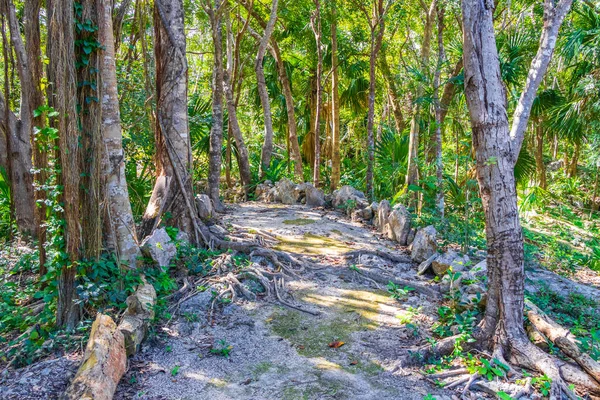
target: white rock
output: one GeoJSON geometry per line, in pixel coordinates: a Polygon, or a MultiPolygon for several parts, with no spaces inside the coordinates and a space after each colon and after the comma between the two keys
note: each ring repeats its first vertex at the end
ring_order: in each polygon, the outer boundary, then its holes
{"type": "Polygon", "coordinates": [[[296,203],[295,189],[296,185],[293,182],[286,178],[284,178],[276,183],[275,188],[275,201],[280,202],[284,204],[291,205],[296,203]]]}
{"type": "Polygon", "coordinates": [[[204,220],[207,220],[211,218],[213,214],[213,210],[212,203],[208,195],[204,194],[198,194],[195,199],[199,217],[204,220]]]}
{"type": "Polygon", "coordinates": [[[155,230],[152,234],[143,241],[141,245],[141,249],[144,254],[152,259],[155,263],[161,267],[167,267],[172,259],[176,254],[177,250],[175,245],[163,227],[155,230]]]}
{"type": "Polygon", "coordinates": [[[434,227],[431,225],[417,231],[414,239],[411,245],[411,258],[416,262],[421,263],[427,260],[437,252],[437,244],[436,239],[437,233],[434,227]]]}
{"type": "Polygon", "coordinates": [[[323,191],[314,187],[311,183],[305,183],[305,193],[306,205],[312,207],[323,207],[325,204],[325,200],[323,191]]]}
{"type": "Polygon", "coordinates": [[[393,207],[393,209],[389,216],[389,224],[388,237],[393,240],[397,241],[400,245],[405,246],[408,244],[408,237],[411,229],[412,217],[409,211],[403,205],[399,204],[393,207]]]}

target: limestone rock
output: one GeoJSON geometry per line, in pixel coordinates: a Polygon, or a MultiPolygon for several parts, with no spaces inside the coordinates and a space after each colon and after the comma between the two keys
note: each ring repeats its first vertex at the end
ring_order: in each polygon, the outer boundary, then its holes
{"type": "Polygon", "coordinates": [[[461,256],[456,252],[451,250],[437,258],[432,264],[433,270],[437,276],[443,276],[451,267],[453,272],[461,272],[465,271],[467,266],[470,261],[468,256],[461,256]]]}
{"type": "Polygon", "coordinates": [[[349,216],[351,213],[354,209],[366,207],[368,203],[364,194],[364,193],[356,189],[351,186],[346,185],[337,190],[333,194],[333,199],[332,203],[333,207],[337,209],[344,209],[349,216]]]}
{"type": "Polygon", "coordinates": [[[73,380],[61,398],[67,400],[85,399],[94,400],[112,400],[118,383],[126,370],[127,359],[123,335],[111,317],[99,313],[92,326],[90,335],[83,358],[82,363],[73,380]]]}
{"type": "Polygon", "coordinates": [[[389,216],[389,224],[388,237],[393,240],[397,241],[400,245],[405,246],[408,244],[408,237],[411,229],[412,217],[409,211],[403,205],[399,204],[393,207],[393,209],[389,216]]]}
{"type": "Polygon", "coordinates": [[[481,278],[487,275],[487,259],[484,259],[473,267],[469,272],[476,278],[481,278]]]}
{"type": "Polygon", "coordinates": [[[128,306],[121,322],[119,328],[123,335],[126,351],[128,356],[134,354],[138,351],[139,347],[146,335],[149,323],[154,317],[154,307],[156,303],[156,293],[154,287],[150,284],[143,280],[142,284],[137,288],[136,292],[127,298],[126,302],[128,306]]]}
{"type": "Polygon", "coordinates": [[[213,215],[213,210],[212,203],[208,195],[204,194],[198,194],[195,199],[199,217],[204,220],[209,220],[213,215]]]}
{"type": "Polygon", "coordinates": [[[380,232],[386,233],[388,223],[389,219],[389,215],[391,211],[391,207],[389,201],[383,199],[379,204],[377,212],[377,216],[375,225],[380,232]]]}
{"type": "Polygon", "coordinates": [[[312,184],[307,183],[305,186],[305,193],[306,205],[312,207],[321,207],[325,206],[325,200],[323,191],[314,187],[312,184]]]}
{"type": "Polygon", "coordinates": [[[141,245],[141,249],[145,256],[150,257],[159,267],[167,267],[172,259],[176,254],[177,250],[175,245],[164,228],[158,228],[150,236],[143,240],[141,245]]]}
{"type": "Polygon", "coordinates": [[[226,235],[227,237],[228,232],[226,229],[219,225],[215,224],[208,227],[209,231],[214,234],[222,238],[224,238],[226,235]]]}
{"type": "Polygon", "coordinates": [[[275,201],[280,202],[284,204],[291,205],[296,203],[295,189],[296,185],[295,186],[293,182],[286,178],[284,178],[276,183],[275,188],[275,201]]]}
{"type": "Polygon", "coordinates": [[[268,197],[269,192],[272,188],[272,184],[267,184],[266,182],[257,185],[255,191],[255,199],[258,201],[268,201],[268,197]]]}
{"type": "Polygon", "coordinates": [[[412,228],[409,233],[408,236],[407,241],[407,245],[411,245],[413,242],[416,235],[416,229],[412,228]]]}
{"type": "Polygon", "coordinates": [[[186,313],[200,313],[209,309],[212,301],[213,301],[213,295],[210,290],[206,290],[197,294],[181,303],[179,310],[181,314],[186,313]]]}
{"type": "Polygon", "coordinates": [[[300,203],[304,203],[305,201],[307,186],[309,185],[313,186],[309,183],[301,183],[297,185],[296,185],[294,189],[294,197],[296,198],[296,202],[300,203]]]}
{"type": "Polygon", "coordinates": [[[417,231],[414,239],[411,245],[411,257],[413,261],[421,263],[427,260],[437,252],[437,244],[436,239],[437,233],[434,227],[431,225],[417,231]]]}

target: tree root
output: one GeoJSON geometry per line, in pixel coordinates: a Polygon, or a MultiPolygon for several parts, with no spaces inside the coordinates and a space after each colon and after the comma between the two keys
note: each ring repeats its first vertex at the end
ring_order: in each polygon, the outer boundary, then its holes
{"type": "Polygon", "coordinates": [[[347,258],[359,258],[363,255],[371,255],[386,259],[395,263],[412,263],[413,262],[410,256],[402,254],[396,254],[389,252],[381,250],[356,250],[343,254],[347,258]]]}
{"type": "Polygon", "coordinates": [[[574,337],[569,331],[558,324],[554,321],[530,301],[526,301],[526,315],[530,323],[536,328],[539,333],[548,339],[553,343],[566,355],[572,359],[595,380],[600,384],[600,363],[591,358],[588,354],[581,352],[575,341],[574,337]]]}
{"type": "Polygon", "coordinates": [[[425,295],[433,299],[437,299],[441,298],[441,294],[436,287],[424,285],[416,282],[379,274],[369,270],[361,268],[357,266],[358,267],[351,269],[355,272],[378,283],[385,285],[391,282],[399,286],[407,286],[413,288],[415,291],[425,295]]]}

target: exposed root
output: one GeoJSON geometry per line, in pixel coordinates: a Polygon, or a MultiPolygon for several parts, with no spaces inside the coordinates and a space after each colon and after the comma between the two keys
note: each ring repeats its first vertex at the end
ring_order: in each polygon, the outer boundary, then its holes
{"type": "Polygon", "coordinates": [[[389,252],[381,250],[356,250],[346,253],[345,256],[347,258],[358,258],[363,255],[372,255],[392,261],[394,263],[412,263],[410,256],[403,254],[396,254],[389,252]]]}
{"type": "Polygon", "coordinates": [[[385,285],[391,282],[399,286],[407,286],[413,288],[415,291],[425,295],[433,299],[439,299],[441,296],[440,292],[435,287],[423,285],[416,282],[376,273],[367,269],[356,267],[353,271],[371,280],[381,284],[385,285]]]}

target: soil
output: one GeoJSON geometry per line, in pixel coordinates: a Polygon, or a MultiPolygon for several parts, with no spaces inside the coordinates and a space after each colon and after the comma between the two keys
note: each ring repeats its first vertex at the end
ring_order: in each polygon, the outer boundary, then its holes
{"type": "MultiPolygon", "coordinates": [[[[210,312],[213,295],[210,288],[184,301],[168,324],[151,333],[141,352],[129,360],[129,370],[119,385],[115,399],[189,399],[422,399],[430,393],[438,400],[454,399],[455,392],[441,389],[424,378],[413,365],[408,349],[428,343],[432,325],[437,319],[438,300],[411,291],[401,300],[392,299],[385,288],[355,271],[355,266],[387,276],[406,279],[435,287],[430,277],[416,276],[416,268],[407,257],[397,257],[398,262],[376,255],[378,251],[408,256],[408,250],[383,237],[370,226],[351,221],[341,213],[320,209],[310,209],[301,205],[288,206],[251,202],[230,206],[219,223],[234,235],[257,235],[267,238],[266,245],[312,262],[302,271],[287,279],[287,288],[293,296],[293,305],[301,309],[291,309],[274,300],[239,301],[219,306],[214,314],[210,312]],[[356,257],[357,249],[364,252],[356,257]]],[[[77,358],[72,356],[43,362],[11,373],[0,381],[0,399],[56,398],[64,389],[77,366],[77,358]]],[[[533,293],[540,280],[560,292],[578,291],[588,297],[599,299],[600,289],[578,284],[546,271],[528,270],[528,290],[533,293]]],[[[487,398],[479,392],[471,398],[487,398]]],[[[253,262],[265,262],[256,256],[253,262]]]]}

